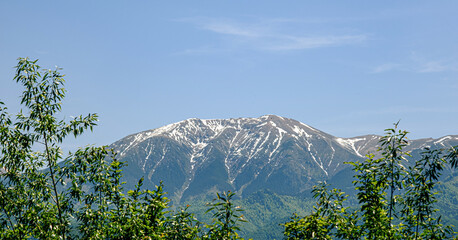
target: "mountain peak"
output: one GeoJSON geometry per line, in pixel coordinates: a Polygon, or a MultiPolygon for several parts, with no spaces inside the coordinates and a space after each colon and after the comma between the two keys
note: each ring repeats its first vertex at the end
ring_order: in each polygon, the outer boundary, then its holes
{"type": "Polygon", "coordinates": [[[280,193],[287,193],[298,190],[303,191],[310,188],[316,180],[332,176],[343,167],[343,160],[360,159],[350,148],[343,146],[332,136],[295,120],[274,115],[265,115],[258,118],[206,119],[205,120],[194,118],[167,125],[163,127],[131,135],[113,144],[120,153],[121,158],[136,156],[135,163],[151,180],[162,180],[172,182],[178,181],[171,191],[176,193],[176,199],[180,199],[184,196],[195,194],[200,189],[211,189],[216,186],[221,189],[230,189],[249,193],[257,190],[266,184],[275,185],[274,189],[280,193]],[[164,173],[175,171],[180,168],[181,180],[177,181],[177,176],[163,176],[164,173]],[[280,183],[290,178],[294,183],[290,187],[280,183]],[[301,176],[310,176],[305,179],[301,176]]]}
{"type": "MultiPolygon", "coordinates": [[[[352,138],[341,138],[330,135],[298,121],[275,115],[265,115],[258,118],[203,119],[193,118],[128,136],[116,142],[111,146],[119,152],[120,159],[129,162],[130,171],[146,175],[149,182],[156,184],[162,179],[175,201],[216,189],[237,191],[241,196],[263,189],[268,189],[281,194],[297,194],[310,189],[316,182],[332,178],[339,172],[348,167],[344,162],[361,160],[367,152],[375,152],[381,136],[369,135],[352,138]]],[[[412,141],[412,147],[430,146],[435,145],[446,146],[452,142],[458,142],[458,137],[446,136],[440,139],[412,141]]]]}

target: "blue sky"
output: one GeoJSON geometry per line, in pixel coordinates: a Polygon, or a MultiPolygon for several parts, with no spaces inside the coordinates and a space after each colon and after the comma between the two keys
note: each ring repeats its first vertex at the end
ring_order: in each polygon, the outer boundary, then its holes
{"type": "Polygon", "coordinates": [[[380,134],[393,123],[401,119],[401,128],[411,131],[410,138],[438,137],[450,134],[458,134],[458,55],[458,2],[454,1],[181,1],[1,1],[0,6],[0,97],[10,108],[11,112],[17,112],[20,87],[12,80],[17,57],[39,58],[39,64],[46,68],[62,67],[66,77],[67,98],[63,104],[65,118],[91,112],[100,114],[99,125],[92,134],[87,134],[77,141],[68,141],[67,146],[90,144],[109,144],[129,134],[158,127],[189,118],[223,118],[256,117],[267,114],[274,114],[295,119],[338,137],[351,137],[366,134],[380,134]]]}

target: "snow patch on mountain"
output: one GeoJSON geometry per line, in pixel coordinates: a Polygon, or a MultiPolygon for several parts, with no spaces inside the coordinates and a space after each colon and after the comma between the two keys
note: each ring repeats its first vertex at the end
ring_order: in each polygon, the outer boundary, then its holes
{"type": "MultiPolygon", "coordinates": [[[[203,120],[194,118],[128,136],[111,145],[118,151],[121,161],[125,156],[130,166],[135,165],[152,181],[152,175],[155,180],[165,178],[174,185],[173,196],[178,201],[191,192],[198,192],[203,182],[213,188],[218,185],[221,191],[229,185],[241,194],[261,188],[269,188],[276,184],[278,193],[296,193],[307,190],[316,183],[317,179],[330,178],[347,166],[343,162],[357,160],[368,152],[377,152],[380,136],[372,135],[350,138],[343,138],[335,137],[295,120],[272,115],[266,115],[258,118],[215,119],[203,120]],[[297,187],[291,187],[291,182],[298,182],[297,187]]],[[[417,149],[425,145],[448,146],[458,139],[457,134],[436,139],[412,140],[413,144],[417,149]]]]}
{"type": "Polygon", "coordinates": [[[453,136],[446,136],[444,137],[443,137],[434,142],[434,144],[438,144],[445,145],[442,143],[446,140],[454,139],[451,137],[453,136]]]}
{"type": "Polygon", "coordinates": [[[360,148],[356,149],[355,144],[361,141],[366,141],[366,138],[335,138],[336,142],[347,149],[351,150],[352,151],[356,154],[361,157],[363,157],[363,156],[359,151],[360,148]]]}

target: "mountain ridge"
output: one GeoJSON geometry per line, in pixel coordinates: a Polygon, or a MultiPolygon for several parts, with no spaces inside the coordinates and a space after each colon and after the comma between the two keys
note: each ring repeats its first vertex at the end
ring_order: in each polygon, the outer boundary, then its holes
{"type": "MultiPolygon", "coordinates": [[[[168,192],[172,194],[174,201],[179,201],[208,191],[229,190],[237,191],[242,197],[260,189],[269,189],[280,194],[297,194],[308,190],[319,181],[330,179],[345,168],[344,162],[361,160],[369,152],[376,152],[380,135],[366,135],[350,138],[336,137],[293,119],[272,115],[265,115],[258,118],[203,119],[192,118],[158,128],[132,134],[110,145],[119,152],[120,159],[128,161],[131,175],[144,174],[146,179],[152,184],[156,184],[163,179],[168,192]]],[[[458,144],[458,135],[448,135],[438,139],[428,139],[412,140],[409,146],[412,150],[425,146],[458,144]]]]}

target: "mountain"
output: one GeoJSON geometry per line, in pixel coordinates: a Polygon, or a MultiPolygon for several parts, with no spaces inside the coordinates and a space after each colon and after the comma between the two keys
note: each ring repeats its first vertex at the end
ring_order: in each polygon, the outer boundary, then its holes
{"type": "MultiPolygon", "coordinates": [[[[245,197],[259,190],[268,189],[276,194],[289,195],[296,195],[309,193],[312,186],[319,181],[326,180],[337,183],[346,178],[351,170],[344,162],[362,160],[368,152],[376,152],[380,136],[370,135],[351,138],[339,138],[292,119],[271,115],[254,118],[220,119],[209,120],[189,119],[159,128],[130,135],[110,145],[118,152],[120,160],[127,161],[129,165],[125,172],[127,181],[132,183],[141,176],[145,176],[145,185],[155,185],[163,181],[167,192],[174,202],[178,203],[212,191],[232,190],[237,192],[238,196],[245,197]]],[[[446,136],[439,139],[426,139],[412,140],[408,148],[415,156],[419,155],[423,147],[444,147],[458,144],[458,136],[446,136]]]]}

